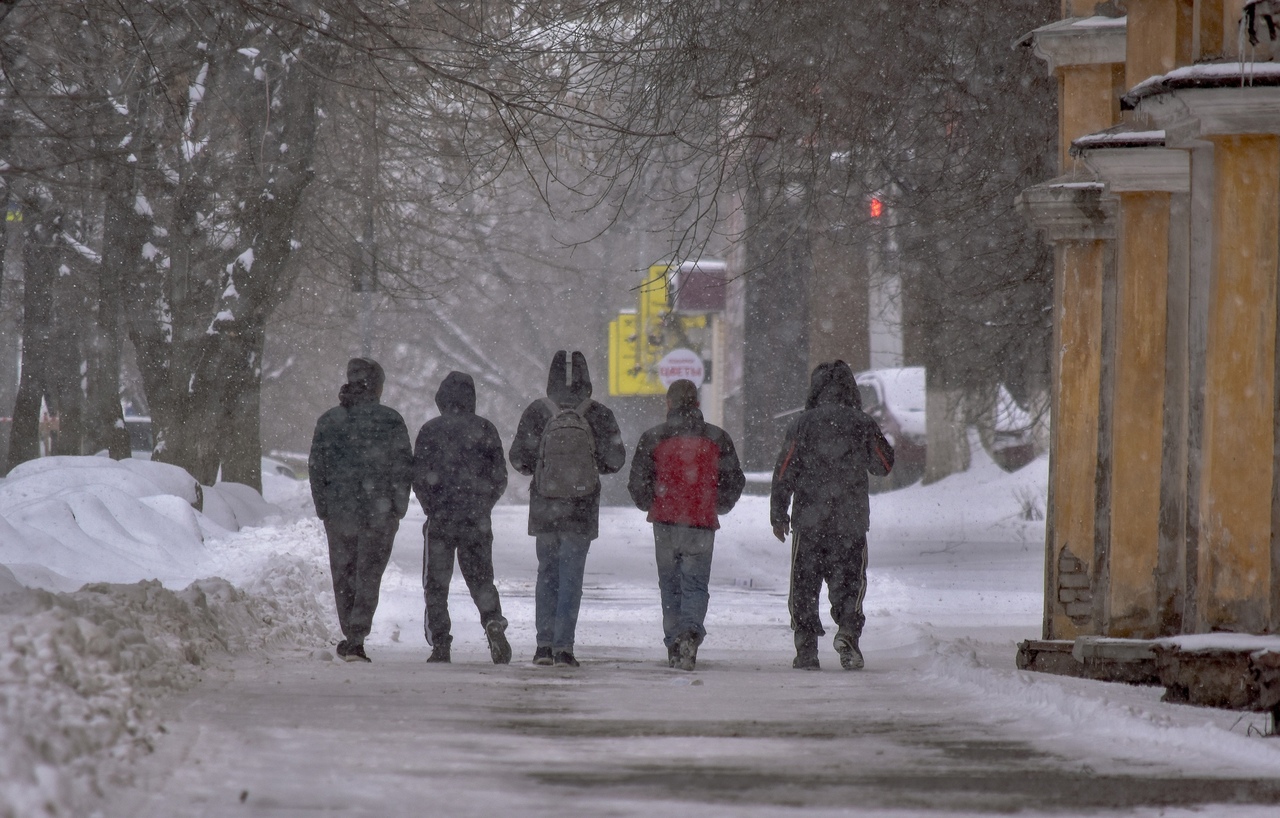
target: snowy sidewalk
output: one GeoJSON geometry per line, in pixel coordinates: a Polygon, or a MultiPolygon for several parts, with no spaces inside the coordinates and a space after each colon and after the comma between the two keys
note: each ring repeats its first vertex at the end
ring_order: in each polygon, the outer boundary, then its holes
{"type": "Polygon", "coordinates": [[[347,665],[302,649],[242,657],[166,704],[157,751],[130,769],[134,782],[109,793],[105,816],[457,815],[652,815],[669,809],[684,815],[986,814],[1019,811],[1059,814],[1179,814],[1157,808],[1214,805],[1212,814],[1271,816],[1280,800],[1280,746],[1246,735],[1251,716],[1160,704],[1159,691],[1019,673],[1012,668],[1015,642],[1038,632],[1040,548],[1015,542],[873,542],[864,672],[840,672],[828,638],[822,641],[822,673],[793,671],[785,598],[786,549],[757,525],[763,501],[747,497],[718,537],[708,640],[693,674],[665,668],[648,528],[633,510],[606,509],[600,542],[592,548],[579,630],[579,671],[532,667],[532,549],[520,507],[498,509],[496,560],[516,658],[508,668],[490,665],[474,610],[457,577],[450,596],[455,624],[454,665],[427,665],[421,626],[419,518],[403,525],[369,648],[373,665],[347,665]]]}

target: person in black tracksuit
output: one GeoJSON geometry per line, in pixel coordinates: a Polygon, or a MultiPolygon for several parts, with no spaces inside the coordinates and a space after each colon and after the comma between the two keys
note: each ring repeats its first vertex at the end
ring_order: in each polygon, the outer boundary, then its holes
{"type": "Polygon", "coordinates": [[[805,409],[789,426],[773,474],[771,494],[771,523],[776,537],[784,542],[789,531],[793,532],[791,583],[789,604],[797,654],[792,667],[819,670],[817,639],[825,633],[818,615],[818,598],[823,580],[827,582],[832,616],[838,627],[834,645],[846,670],[860,669],[864,662],[858,644],[865,621],[862,606],[866,586],[867,534],[869,527],[869,495],[868,474],[887,475],[893,467],[894,450],[874,420],[863,411],[853,372],[844,361],[819,364],[813,372],[805,409]]]}
{"type": "Polygon", "coordinates": [[[390,558],[393,541],[401,518],[407,513],[412,464],[412,453],[407,428],[399,412],[379,404],[385,377],[380,364],[367,358],[354,358],[347,364],[347,382],[339,391],[339,405],[324,413],[316,424],[309,456],[309,479],[317,516],[324,522],[330,553],[330,562],[339,622],[344,638],[337,646],[337,654],[348,661],[369,661],[363,647],[377,606],[381,579],[390,558]]]}
{"type": "Polygon", "coordinates": [[[414,454],[413,489],[428,519],[424,526],[424,561],[423,578],[425,602],[424,632],[433,649],[429,662],[449,662],[452,638],[447,598],[455,557],[478,610],[494,664],[508,664],[512,652],[505,635],[507,620],[503,617],[498,593],[493,581],[491,512],[507,486],[507,472],[502,441],[493,423],[475,413],[476,395],[472,377],[457,371],[448,373],[434,396],[441,415],[422,425],[416,440],[414,454]]]}
{"type": "MultiPolygon", "coordinates": [[[[535,538],[539,566],[535,593],[536,645],[534,664],[578,667],[573,650],[586,558],[591,541],[598,536],[600,488],[587,496],[563,498],[543,496],[535,478],[530,484],[529,534],[535,538]]],[[[592,432],[596,470],[600,475],[616,473],[625,465],[626,451],[614,413],[591,398],[592,386],[584,354],[574,351],[571,360],[564,350],[555,354],[548,374],[547,399],[536,400],[523,411],[509,454],[510,463],[521,475],[535,476],[542,434],[557,412],[578,407],[592,432]]]]}

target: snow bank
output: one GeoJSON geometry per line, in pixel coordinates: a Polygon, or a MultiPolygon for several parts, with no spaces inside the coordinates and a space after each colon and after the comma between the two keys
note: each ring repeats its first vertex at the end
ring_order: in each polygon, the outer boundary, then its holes
{"type": "Polygon", "coordinates": [[[206,542],[262,522],[282,512],[249,487],[232,483],[201,487],[190,474],[177,466],[145,460],[113,460],[103,457],[47,457],[21,464],[0,481],[0,560],[22,584],[52,590],[70,591],[87,581],[129,582],[163,576],[172,587],[184,585],[197,577],[189,570],[205,556],[206,542]]]}
{"type": "MultiPolygon", "coordinates": [[[[50,457],[20,465],[0,482],[0,817],[76,814],[99,791],[106,757],[126,759],[147,748],[157,726],[147,713],[153,698],[193,685],[210,656],[295,644],[322,644],[330,640],[333,604],[328,575],[316,552],[323,539],[317,520],[239,534],[240,529],[279,517],[281,511],[247,486],[225,483],[203,488],[182,468],[144,460],[113,461],[103,457],[50,457]],[[254,538],[256,546],[244,549],[244,538],[254,538]],[[221,569],[232,579],[213,576],[221,569]]],[[[272,485],[300,505],[300,488],[272,485]]]]}

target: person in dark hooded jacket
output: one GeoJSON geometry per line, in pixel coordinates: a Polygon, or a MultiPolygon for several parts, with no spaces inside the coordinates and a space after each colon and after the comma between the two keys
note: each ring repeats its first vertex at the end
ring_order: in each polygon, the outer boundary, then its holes
{"type": "Polygon", "coordinates": [[[600,493],[598,481],[581,496],[549,496],[548,488],[540,485],[539,470],[544,432],[556,417],[572,411],[589,425],[596,475],[616,473],[625,465],[626,451],[616,419],[610,409],[591,399],[592,387],[584,354],[573,351],[571,367],[565,350],[554,354],[548,377],[547,398],[532,402],[523,412],[509,454],[510,463],[521,474],[534,477],[530,486],[529,534],[535,537],[539,565],[535,597],[537,639],[534,664],[578,667],[573,650],[587,552],[591,541],[598,536],[600,493]]]}
{"type": "Polygon", "coordinates": [[[309,478],[317,516],[324,522],[330,553],[330,563],[340,626],[345,638],[337,646],[337,654],[348,661],[369,661],[363,647],[378,603],[381,578],[390,558],[394,536],[408,508],[412,455],[407,428],[399,412],[379,404],[385,377],[381,366],[371,359],[354,358],[347,365],[347,382],[339,391],[339,405],[320,416],[315,429],[309,457],[309,478]]]}
{"type": "Polygon", "coordinates": [[[826,580],[832,616],[838,627],[834,643],[844,669],[861,669],[864,660],[858,645],[865,621],[862,606],[866,586],[867,534],[869,527],[869,474],[887,475],[893,466],[894,451],[875,421],[863,411],[852,371],[844,361],[819,364],[812,374],[805,410],[790,424],[773,473],[771,495],[771,523],[776,537],[783,542],[792,531],[792,565],[789,604],[797,654],[792,667],[819,670],[818,637],[825,634],[817,610],[822,581],[826,580]]]}
{"type": "Polygon", "coordinates": [[[691,380],[677,380],[667,389],[667,421],[642,433],[632,460],[628,488],[635,505],[647,513],[654,530],[655,551],[663,616],[664,640],[668,650],[668,665],[690,671],[695,670],[697,651],[706,634],[704,623],[709,600],[708,587],[718,515],[728,513],[738,501],[746,481],[732,441],[724,430],[705,421],[699,408],[698,389],[691,380]]]}
{"type": "Polygon", "coordinates": [[[447,598],[455,557],[478,610],[494,664],[508,664],[512,652],[505,635],[507,620],[503,617],[498,593],[493,581],[491,512],[507,486],[507,472],[502,441],[493,423],[476,414],[476,394],[472,376],[456,371],[448,373],[434,396],[441,415],[423,424],[417,436],[414,453],[413,487],[425,514],[423,579],[425,600],[424,632],[433,649],[428,662],[449,662],[452,637],[447,598]]]}

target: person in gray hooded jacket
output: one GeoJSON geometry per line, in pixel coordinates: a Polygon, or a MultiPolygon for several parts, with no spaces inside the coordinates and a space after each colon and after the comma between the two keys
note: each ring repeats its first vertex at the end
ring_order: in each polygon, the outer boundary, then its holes
{"type": "Polygon", "coordinates": [[[626,451],[614,413],[591,398],[592,386],[584,354],[573,351],[571,367],[565,350],[554,354],[548,377],[547,398],[532,402],[523,412],[508,456],[513,467],[522,474],[533,477],[530,488],[529,534],[535,537],[539,567],[535,593],[537,641],[534,664],[578,667],[573,651],[586,557],[590,542],[598,536],[600,493],[599,483],[581,493],[552,491],[546,465],[544,434],[555,421],[582,419],[588,428],[595,475],[617,473],[625,463],[626,451]]]}
{"type": "Polygon", "coordinates": [[[413,455],[407,429],[401,414],[379,403],[385,378],[381,365],[371,359],[354,358],[347,365],[347,383],[340,388],[338,405],[321,416],[315,428],[309,459],[309,477],[316,514],[324,523],[330,551],[330,562],[339,622],[344,638],[337,646],[337,655],[348,661],[369,661],[363,647],[378,603],[381,578],[389,561],[399,522],[407,512],[413,455]]]}

